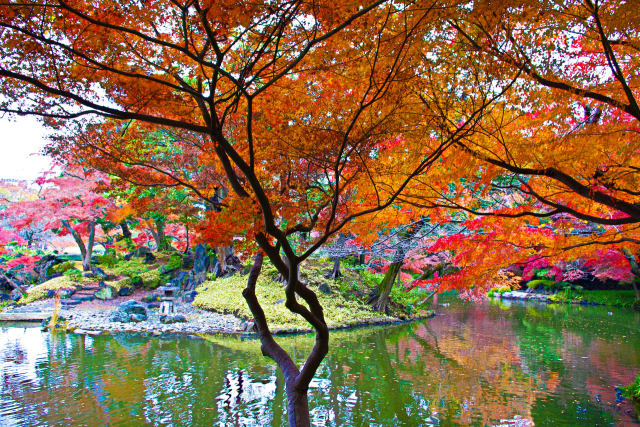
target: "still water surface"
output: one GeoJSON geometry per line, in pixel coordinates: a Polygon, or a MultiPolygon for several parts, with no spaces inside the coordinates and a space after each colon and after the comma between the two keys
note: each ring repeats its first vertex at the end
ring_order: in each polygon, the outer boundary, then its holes
{"type": "MultiPolygon", "coordinates": [[[[314,425],[348,426],[509,425],[640,425],[630,402],[616,402],[616,385],[631,383],[640,369],[640,313],[599,307],[543,306],[491,302],[477,305],[454,303],[438,307],[439,315],[427,321],[396,326],[332,333],[331,352],[323,363],[310,390],[310,403],[314,425]]],[[[0,326],[0,425],[108,425],[217,425],[278,426],[286,424],[282,376],[260,353],[258,342],[218,336],[208,340],[147,338],[122,335],[92,337],[59,333],[44,333],[35,327],[0,326]]],[[[299,362],[314,342],[310,336],[297,336],[281,340],[299,362]]]]}

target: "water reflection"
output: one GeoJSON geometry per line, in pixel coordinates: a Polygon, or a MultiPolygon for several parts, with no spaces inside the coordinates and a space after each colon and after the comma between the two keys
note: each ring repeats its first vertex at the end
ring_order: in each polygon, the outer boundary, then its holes
{"type": "MultiPolygon", "coordinates": [[[[483,305],[453,304],[439,310],[441,314],[426,322],[383,328],[333,333],[330,353],[311,386],[310,401],[314,425],[534,425],[607,425],[637,422],[630,404],[617,402],[614,387],[632,381],[640,365],[639,313],[591,307],[539,306],[495,303],[483,305]]],[[[181,339],[154,339],[125,335],[93,337],[42,333],[36,328],[0,327],[0,425],[88,424],[93,425],[284,425],[286,421],[283,378],[274,366],[263,358],[257,342],[215,336],[204,341],[181,339]]],[[[299,336],[282,340],[285,347],[301,362],[313,343],[312,337],[299,336]]]]}

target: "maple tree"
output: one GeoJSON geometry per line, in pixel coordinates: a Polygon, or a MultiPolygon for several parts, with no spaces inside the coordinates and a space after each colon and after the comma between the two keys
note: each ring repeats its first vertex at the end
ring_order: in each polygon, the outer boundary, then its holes
{"type": "MultiPolygon", "coordinates": [[[[419,66],[426,43],[438,43],[426,36],[441,14],[457,12],[438,2],[397,3],[378,1],[362,4],[302,1],[253,3],[167,2],[101,2],[89,4],[77,1],[54,3],[21,2],[1,6],[3,99],[0,108],[4,111],[43,116],[57,123],[66,119],[86,119],[93,115],[132,122],[152,133],[169,129],[178,136],[171,144],[187,152],[199,152],[197,166],[223,176],[232,194],[225,201],[224,211],[244,217],[259,248],[244,295],[252,311],[264,354],[274,359],[285,375],[290,425],[309,425],[307,387],[328,349],[328,330],[316,295],[298,279],[299,264],[354,219],[388,208],[417,176],[423,176],[455,141],[468,133],[490,103],[500,96],[501,90],[471,98],[458,110],[466,114],[454,132],[445,131],[427,115],[417,120],[414,104],[421,104],[418,94],[422,89],[411,85],[417,74],[429,70],[419,66]],[[301,370],[272,337],[254,292],[264,252],[286,280],[286,307],[305,318],[316,331],[316,344],[301,370]],[[316,230],[315,237],[295,248],[290,238],[316,230]]],[[[188,188],[212,204],[217,187],[197,184],[189,174],[175,173],[162,157],[163,144],[145,145],[134,128],[111,133],[98,121],[101,138],[78,137],[75,143],[94,149],[96,162],[113,161],[121,166],[121,176],[145,173],[146,178],[188,188]]],[[[89,133],[94,125],[83,123],[89,133]]],[[[442,98],[458,99],[453,93],[442,98]]]]}
{"type": "MultiPolygon", "coordinates": [[[[439,197],[416,202],[425,206],[442,206],[485,215],[498,208],[498,215],[510,217],[541,217],[565,214],[586,221],[616,227],[617,236],[613,241],[624,239],[633,244],[637,243],[636,231],[640,216],[638,209],[638,144],[637,131],[640,119],[637,97],[638,77],[638,17],[635,2],[604,2],[587,0],[582,2],[504,2],[488,10],[476,7],[449,21],[453,45],[465,53],[454,58],[457,67],[464,76],[480,72],[495,75],[517,75],[516,81],[507,95],[475,129],[474,133],[463,139],[445,155],[449,160],[442,184],[459,183],[462,176],[468,185],[456,185],[455,191],[440,184],[439,197]],[[510,205],[508,209],[499,203],[485,203],[498,191],[528,202],[510,205]]],[[[443,116],[454,127],[456,118],[443,116]]],[[[611,237],[610,233],[601,235],[603,241],[611,237]]]]}
{"type": "Polygon", "coordinates": [[[12,225],[19,230],[30,227],[33,222],[44,221],[44,228],[55,232],[60,235],[68,234],[72,236],[79,249],[84,271],[91,271],[91,258],[95,242],[98,219],[103,218],[113,206],[111,201],[95,190],[97,186],[104,183],[107,178],[103,175],[79,168],[68,168],[59,176],[44,176],[38,179],[37,183],[42,186],[37,199],[20,201],[11,204],[8,209],[12,215],[12,225]]]}
{"type": "MultiPolygon", "coordinates": [[[[328,330],[316,295],[298,279],[298,266],[340,231],[373,240],[371,221],[389,228],[417,219],[425,207],[432,222],[448,221],[447,208],[491,215],[505,229],[516,230],[503,218],[546,217],[560,213],[626,229],[637,222],[635,146],[638,114],[634,96],[636,63],[635,27],[628,17],[628,6],[585,2],[513,2],[468,4],[463,2],[311,2],[297,1],[253,3],[195,1],[14,2],[0,5],[2,112],[40,115],[56,126],[76,119],[69,148],[81,150],[88,164],[139,184],[183,187],[222,211],[206,213],[211,240],[228,240],[243,233],[249,249],[259,248],[244,295],[254,315],[264,354],[274,359],[285,375],[290,425],[309,425],[307,386],[328,350],[328,330]],[[273,338],[254,292],[264,253],[286,279],[286,307],[305,318],[316,330],[316,344],[301,370],[273,338]],[[489,190],[502,187],[539,201],[487,212],[481,199],[489,190]],[[602,79],[587,69],[592,61],[611,70],[611,77],[602,79]],[[598,144],[588,144],[594,131],[603,138],[598,144]],[[222,186],[230,190],[223,202],[217,195],[222,186]],[[171,135],[168,141],[148,137],[161,133],[171,135]],[[224,233],[211,226],[225,222],[224,233]],[[396,207],[401,203],[412,205],[411,210],[396,207]]],[[[488,260],[487,253],[467,252],[465,256],[488,260]]]]}
{"type": "Polygon", "coordinates": [[[189,246],[189,228],[193,229],[196,216],[200,211],[189,192],[171,187],[153,186],[141,186],[128,182],[118,181],[111,182],[109,194],[113,196],[118,195],[119,202],[122,206],[110,214],[109,219],[117,223],[121,223],[130,217],[134,218],[134,228],[139,230],[138,236],[133,240],[137,242],[148,241],[149,235],[154,239],[156,250],[166,250],[171,246],[170,239],[174,240],[177,246],[185,251],[189,246]]]}

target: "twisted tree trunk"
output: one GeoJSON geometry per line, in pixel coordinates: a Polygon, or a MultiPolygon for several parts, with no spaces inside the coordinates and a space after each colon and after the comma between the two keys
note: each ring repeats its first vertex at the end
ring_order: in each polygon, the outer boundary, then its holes
{"type": "Polygon", "coordinates": [[[274,339],[269,329],[264,312],[256,296],[255,289],[258,277],[260,273],[264,256],[262,252],[256,254],[243,295],[253,315],[258,336],[261,342],[262,353],[275,361],[282,372],[284,377],[287,400],[287,409],[289,426],[302,427],[310,426],[310,418],[308,402],[308,387],[318,367],[328,352],[329,333],[324,318],[323,312],[315,293],[306,287],[298,278],[298,262],[289,260],[286,266],[277,252],[271,247],[265,246],[270,258],[282,272],[288,268],[285,306],[291,311],[304,317],[316,329],[316,342],[302,369],[298,368],[289,355],[274,339]],[[304,299],[309,308],[299,303],[296,299],[296,294],[304,299]]]}

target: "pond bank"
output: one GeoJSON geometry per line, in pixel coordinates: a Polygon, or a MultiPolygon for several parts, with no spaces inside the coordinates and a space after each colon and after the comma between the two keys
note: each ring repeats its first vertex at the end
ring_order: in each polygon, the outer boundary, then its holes
{"type": "MultiPolygon", "coordinates": [[[[439,305],[436,318],[387,327],[361,328],[331,333],[330,350],[309,389],[309,406],[318,424],[330,427],[366,425],[579,425],[584,426],[639,425],[630,401],[621,401],[615,387],[633,382],[640,365],[640,313],[627,310],[566,305],[471,303],[454,300],[439,305]]],[[[259,341],[240,335],[215,335],[193,340],[189,335],[118,333],[87,334],[51,333],[12,324],[0,326],[0,372],[5,380],[0,391],[0,425],[171,425],[190,426],[213,425],[286,425],[286,400],[284,380],[275,363],[262,356],[259,341]]],[[[298,365],[303,364],[316,339],[312,334],[277,338],[298,365]]]]}
{"type": "MultiPolygon", "coordinates": [[[[93,301],[84,303],[71,309],[62,309],[58,311],[59,327],[69,332],[94,335],[105,333],[141,333],[156,336],[167,334],[174,335],[220,334],[243,335],[253,335],[253,322],[243,320],[235,316],[199,309],[187,303],[175,302],[175,314],[184,318],[182,322],[170,323],[163,323],[157,307],[146,307],[147,319],[139,322],[121,322],[112,320],[113,313],[118,310],[119,305],[112,301],[93,301]]],[[[42,300],[12,309],[0,313],[0,321],[12,322],[27,321],[40,322],[51,317],[54,311],[54,304],[52,300],[42,300]]],[[[434,316],[432,311],[415,316],[404,319],[385,316],[373,317],[357,322],[334,325],[329,329],[335,330],[377,325],[402,323],[434,316]]],[[[275,328],[271,331],[276,335],[283,335],[312,332],[312,329],[294,328],[275,328]]]]}
{"type": "Polygon", "coordinates": [[[493,294],[493,297],[508,300],[517,300],[556,304],[563,304],[599,306],[611,306],[627,308],[634,308],[635,297],[632,291],[624,290],[591,290],[572,293],[545,293],[521,291],[511,291],[493,294]]]}

